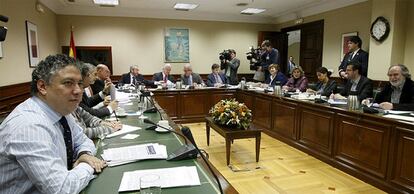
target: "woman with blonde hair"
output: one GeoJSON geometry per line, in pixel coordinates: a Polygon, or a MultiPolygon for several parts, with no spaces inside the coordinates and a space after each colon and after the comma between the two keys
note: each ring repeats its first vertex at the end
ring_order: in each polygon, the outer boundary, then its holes
{"type": "Polygon", "coordinates": [[[298,90],[301,92],[305,92],[307,88],[308,83],[308,79],[304,76],[304,72],[300,66],[295,66],[292,71],[292,75],[290,79],[288,81],[283,87],[282,89],[288,91],[294,91],[298,90]]]}

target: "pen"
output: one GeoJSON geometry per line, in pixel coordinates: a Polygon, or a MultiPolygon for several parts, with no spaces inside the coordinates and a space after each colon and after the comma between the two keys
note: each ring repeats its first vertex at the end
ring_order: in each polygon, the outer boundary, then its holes
{"type": "Polygon", "coordinates": [[[114,114],[117,122],[118,120],[119,122],[118,117],[115,111],[113,111],[114,114]]]}

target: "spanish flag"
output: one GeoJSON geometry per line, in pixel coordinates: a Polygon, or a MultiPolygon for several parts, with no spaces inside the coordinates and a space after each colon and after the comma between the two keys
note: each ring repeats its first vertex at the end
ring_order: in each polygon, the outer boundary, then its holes
{"type": "Polygon", "coordinates": [[[69,52],[69,56],[75,58],[76,58],[76,52],[74,40],[73,35],[73,31],[71,30],[70,45],[69,52]]]}

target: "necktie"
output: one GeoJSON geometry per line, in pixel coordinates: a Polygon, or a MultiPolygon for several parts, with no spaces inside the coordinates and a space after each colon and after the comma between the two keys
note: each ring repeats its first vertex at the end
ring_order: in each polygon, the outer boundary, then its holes
{"type": "Polygon", "coordinates": [[[67,121],[65,117],[63,116],[59,121],[62,126],[64,130],[63,131],[64,140],[66,148],[67,160],[67,166],[68,170],[71,170],[73,167],[73,151],[72,140],[71,131],[67,121]]]}
{"type": "Polygon", "coordinates": [[[192,77],[190,75],[188,78],[188,85],[192,85],[192,77]]]}
{"type": "Polygon", "coordinates": [[[135,76],[132,77],[133,83],[131,83],[135,85],[136,84],[136,80],[135,76]]]}
{"type": "Polygon", "coordinates": [[[163,78],[164,83],[167,83],[167,75],[164,75],[164,80],[163,78]]]}

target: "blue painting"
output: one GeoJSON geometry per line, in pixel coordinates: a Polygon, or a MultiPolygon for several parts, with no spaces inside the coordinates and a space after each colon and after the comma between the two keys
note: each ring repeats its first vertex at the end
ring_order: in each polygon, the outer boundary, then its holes
{"type": "Polygon", "coordinates": [[[188,29],[168,28],[165,31],[164,41],[165,49],[165,62],[189,62],[189,31],[188,29]]]}

